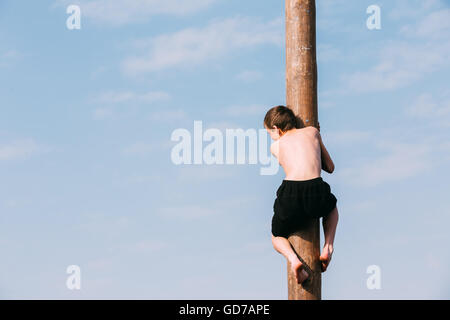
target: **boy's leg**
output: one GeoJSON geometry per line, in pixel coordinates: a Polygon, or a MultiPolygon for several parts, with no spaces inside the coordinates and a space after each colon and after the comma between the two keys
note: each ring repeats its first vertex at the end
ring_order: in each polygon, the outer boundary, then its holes
{"type": "Polygon", "coordinates": [[[320,257],[322,264],[322,271],[326,271],[327,268],[330,262],[333,251],[333,247],[336,230],[338,222],[338,210],[336,206],[327,217],[323,217],[323,225],[325,241],[322,253],[320,257]]]}
{"type": "Polygon", "coordinates": [[[286,257],[291,266],[292,272],[296,275],[297,281],[299,284],[303,282],[307,279],[309,275],[304,269],[302,263],[295,252],[292,248],[290,243],[287,238],[281,237],[276,237],[272,235],[272,243],[276,251],[277,251],[286,257]]]}

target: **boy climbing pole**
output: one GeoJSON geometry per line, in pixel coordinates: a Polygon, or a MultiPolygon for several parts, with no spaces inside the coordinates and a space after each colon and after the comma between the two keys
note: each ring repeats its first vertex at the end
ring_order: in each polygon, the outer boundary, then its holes
{"type": "Polygon", "coordinates": [[[337,199],[331,192],[329,184],[322,179],[321,174],[322,169],[329,173],[334,172],[334,164],[327,150],[324,145],[320,134],[320,130],[312,126],[297,129],[297,120],[292,110],[284,106],[277,106],[268,111],[264,120],[264,125],[274,142],[271,146],[271,151],[285,171],[286,176],[277,191],[273,208],[274,212],[272,220],[272,241],[274,248],[288,260],[299,284],[307,280],[310,275],[302,262],[292,248],[287,238],[293,233],[305,227],[305,220],[323,217],[323,225],[325,241],[320,258],[322,272],[326,271],[331,260],[336,229],[338,221],[337,199]]]}

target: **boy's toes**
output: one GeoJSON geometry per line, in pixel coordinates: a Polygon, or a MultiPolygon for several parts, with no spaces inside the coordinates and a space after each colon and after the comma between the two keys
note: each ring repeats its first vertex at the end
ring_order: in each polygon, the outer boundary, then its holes
{"type": "Polygon", "coordinates": [[[320,260],[321,270],[323,273],[326,269],[325,260],[321,255],[319,259],[320,260]]]}
{"type": "Polygon", "coordinates": [[[307,280],[309,276],[309,274],[304,268],[302,264],[300,264],[293,269],[293,273],[295,274],[296,278],[298,284],[300,284],[307,280]]]}
{"type": "Polygon", "coordinates": [[[325,272],[326,271],[329,264],[330,260],[328,257],[320,256],[321,268],[322,272],[325,272]]]}
{"type": "Polygon", "coordinates": [[[308,279],[309,275],[303,268],[299,273],[298,278],[297,276],[297,280],[298,284],[301,284],[308,279]]]}
{"type": "Polygon", "coordinates": [[[303,282],[309,277],[309,273],[305,270],[303,264],[299,261],[295,261],[297,262],[292,263],[292,271],[295,275],[298,284],[304,283],[303,282]]]}

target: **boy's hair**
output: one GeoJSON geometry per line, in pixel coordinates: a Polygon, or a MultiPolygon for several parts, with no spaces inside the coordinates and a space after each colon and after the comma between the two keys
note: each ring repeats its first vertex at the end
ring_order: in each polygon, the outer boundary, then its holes
{"type": "Polygon", "coordinates": [[[297,118],[292,110],[284,106],[280,105],[272,108],[267,112],[264,121],[264,126],[272,130],[274,125],[275,126],[284,132],[298,127],[297,122],[297,118]]]}

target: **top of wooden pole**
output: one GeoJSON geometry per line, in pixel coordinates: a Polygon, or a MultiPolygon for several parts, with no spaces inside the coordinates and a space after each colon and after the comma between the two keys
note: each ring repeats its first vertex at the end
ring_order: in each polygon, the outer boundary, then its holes
{"type": "Polygon", "coordinates": [[[301,126],[308,126],[312,125],[317,126],[318,115],[317,104],[317,73],[316,50],[316,15],[315,0],[286,0],[286,69],[287,91],[287,107],[291,108],[301,121],[301,126]]]}

